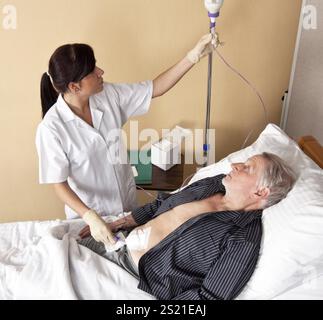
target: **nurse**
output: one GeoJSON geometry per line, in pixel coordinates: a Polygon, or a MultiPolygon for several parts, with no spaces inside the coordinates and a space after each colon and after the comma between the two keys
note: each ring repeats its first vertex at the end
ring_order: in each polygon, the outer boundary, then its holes
{"type": "Polygon", "coordinates": [[[94,239],[107,245],[115,243],[114,236],[101,216],[114,215],[133,210],[136,206],[136,188],[131,167],[126,160],[126,149],[120,138],[120,130],[129,118],[145,114],[149,109],[151,99],[161,96],[169,90],[203,57],[216,48],[211,35],[205,35],[198,43],[182,60],[153,80],[130,84],[119,84],[103,82],[104,71],[96,65],[96,60],[92,48],[85,44],[70,44],[59,47],[50,58],[48,72],[44,73],[41,80],[41,99],[43,119],[37,128],[36,145],[39,158],[39,184],[52,184],[57,195],[64,204],[67,219],[82,217],[87,224],[94,239]]]}

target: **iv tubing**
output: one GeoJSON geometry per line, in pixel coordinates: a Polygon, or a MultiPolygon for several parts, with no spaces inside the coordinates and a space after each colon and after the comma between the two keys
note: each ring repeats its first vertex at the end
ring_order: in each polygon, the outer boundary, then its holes
{"type": "MultiPolygon", "coordinates": [[[[245,77],[238,71],[228,63],[225,59],[216,48],[215,51],[225,65],[241,78],[244,82],[246,82],[249,87],[251,87],[259,99],[263,108],[265,121],[266,125],[268,122],[268,114],[266,106],[263,99],[261,95],[254,85],[245,77]]],[[[242,149],[244,148],[247,142],[252,134],[254,130],[251,130],[248,135],[241,148],[242,149]]]]}

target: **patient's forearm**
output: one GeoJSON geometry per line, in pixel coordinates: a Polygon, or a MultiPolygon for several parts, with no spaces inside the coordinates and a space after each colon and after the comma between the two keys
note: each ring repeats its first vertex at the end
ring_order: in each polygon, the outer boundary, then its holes
{"type": "Polygon", "coordinates": [[[76,212],[82,217],[86,212],[90,210],[81,200],[70,187],[67,182],[62,182],[64,183],[54,184],[54,188],[57,195],[60,199],[65,204],[76,212]]]}

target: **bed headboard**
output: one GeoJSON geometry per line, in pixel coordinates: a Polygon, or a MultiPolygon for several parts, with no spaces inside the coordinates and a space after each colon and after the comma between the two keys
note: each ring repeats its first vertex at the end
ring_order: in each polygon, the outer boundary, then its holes
{"type": "Polygon", "coordinates": [[[303,136],[305,137],[301,137],[298,143],[300,147],[306,155],[307,155],[323,169],[323,148],[317,140],[312,136],[303,136]]]}

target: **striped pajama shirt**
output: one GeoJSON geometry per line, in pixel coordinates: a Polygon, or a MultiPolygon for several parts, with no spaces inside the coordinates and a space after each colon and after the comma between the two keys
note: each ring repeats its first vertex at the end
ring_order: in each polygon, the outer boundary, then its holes
{"type": "MultiPolygon", "coordinates": [[[[149,293],[162,300],[200,300],[219,299],[224,300],[233,299],[241,292],[253,273],[258,259],[262,233],[262,209],[252,211],[226,211],[206,213],[188,220],[145,254],[139,259],[139,272],[140,278],[138,288],[149,293]]],[[[151,203],[134,210],[132,214],[136,222],[141,225],[173,208],[186,203],[205,199],[217,193],[225,193],[225,188],[222,183],[223,175],[219,175],[195,182],[181,191],[172,195],[160,193],[158,199],[151,203]]]]}

